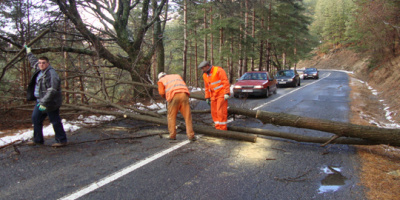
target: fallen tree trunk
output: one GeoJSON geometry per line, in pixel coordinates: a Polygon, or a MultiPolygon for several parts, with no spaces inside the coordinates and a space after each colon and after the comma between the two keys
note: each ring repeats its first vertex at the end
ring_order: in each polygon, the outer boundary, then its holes
{"type": "MultiPolygon", "coordinates": [[[[373,144],[384,144],[396,146],[400,146],[400,129],[388,129],[376,127],[358,125],[347,123],[299,116],[282,113],[275,113],[264,111],[260,111],[249,110],[233,107],[229,107],[227,111],[231,114],[237,114],[255,118],[261,120],[264,124],[267,123],[284,126],[289,126],[317,130],[332,133],[337,136],[327,140],[325,144],[332,142],[340,142],[345,139],[340,139],[340,137],[360,138],[361,139],[360,143],[373,144]]],[[[301,138],[292,134],[286,133],[290,135],[278,134],[289,138],[298,138],[295,140],[305,142],[310,141],[321,142],[328,138],[301,138]]],[[[150,85],[137,82],[116,80],[120,83],[140,85],[156,89],[157,85],[150,85]]],[[[205,100],[204,95],[196,93],[191,93],[190,98],[196,98],[194,99],[205,100]]],[[[206,131],[214,131],[215,129],[211,128],[206,131]]],[[[158,115],[150,112],[145,114],[149,114],[158,115]]],[[[115,107],[120,108],[120,106],[114,106],[115,107]]],[[[203,133],[210,135],[211,133],[203,133]]],[[[205,132],[200,129],[200,132],[205,132]]]]}
{"type": "MultiPolygon", "coordinates": [[[[319,143],[326,144],[332,139],[328,137],[316,137],[300,135],[282,132],[256,128],[242,127],[229,126],[227,131],[216,130],[215,128],[207,126],[193,124],[194,131],[198,134],[204,134],[210,136],[235,139],[253,142],[256,142],[256,136],[251,134],[253,134],[283,138],[293,140],[299,142],[319,143]]],[[[118,116],[127,117],[138,120],[156,123],[158,124],[167,125],[168,123],[166,117],[154,117],[141,115],[127,112],[123,113],[123,112],[108,111],[89,108],[87,107],[71,105],[65,105],[78,110],[90,111],[88,112],[118,116]]],[[[349,138],[339,138],[334,141],[335,144],[342,144],[365,145],[373,145],[377,143],[370,141],[357,138],[349,138]]],[[[185,126],[181,124],[177,126],[184,131],[185,126]]]]}
{"type": "MultiPolygon", "coordinates": [[[[194,133],[207,135],[217,137],[228,138],[247,141],[252,142],[256,142],[257,136],[252,134],[246,134],[238,132],[232,131],[228,131],[218,130],[211,127],[200,125],[193,124],[193,128],[195,132],[194,133]]],[[[128,112],[120,112],[101,110],[92,109],[87,107],[81,106],[77,106],[68,104],[64,104],[64,106],[71,107],[76,109],[83,110],[94,113],[104,114],[124,117],[128,117],[134,119],[144,121],[151,122],[164,125],[168,125],[167,119],[164,117],[154,117],[136,114],[128,112]]]]}
{"type": "Polygon", "coordinates": [[[370,126],[365,126],[348,123],[305,117],[294,115],[282,113],[276,113],[265,111],[258,111],[242,109],[241,108],[229,107],[228,110],[230,114],[238,114],[258,119],[265,124],[265,123],[269,123],[277,125],[286,126],[290,126],[299,128],[303,128],[316,130],[333,133],[340,137],[344,136],[349,137],[365,139],[374,143],[384,144],[396,146],[400,146],[400,129],[388,129],[370,126]]]}
{"type": "MultiPolygon", "coordinates": [[[[315,143],[319,143],[323,144],[320,146],[323,146],[329,142],[332,138],[330,137],[316,137],[300,135],[283,132],[273,131],[265,129],[256,128],[242,127],[233,126],[229,126],[228,129],[229,130],[240,132],[244,132],[267,136],[275,137],[293,140],[299,142],[315,143]]],[[[353,138],[343,137],[341,138],[336,139],[331,143],[340,144],[365,145],[376,145],[377,143],[370,141],[357,138],[353,138]]]]}

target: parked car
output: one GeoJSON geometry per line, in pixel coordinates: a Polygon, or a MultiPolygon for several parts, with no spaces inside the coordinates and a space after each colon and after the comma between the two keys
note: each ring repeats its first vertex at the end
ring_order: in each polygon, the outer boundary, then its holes
{"type": "Polygon", "coordinates": [[[238,98],[242,96],[247,96],[251,95],[258,96],[262,96],[267,97],[272,94],[276,94],[277,92],[277,85],[276,87],[277,82],[273,75],[266,71],[250,71],[252,72],[247,72],[240,77],[234,85],[233,89],[234,95],[234,97],[238,98]]]}
{"type": "Polygon", "coordinates": [[[304,79],[312,78],[315,79],[319,79],[319,70],[318,72],[317,68],[306,68],[304,72],[303,80],[304,79]]]}
{"type": "Polygon", "coordinates": [[[278,87],[283,86],[291,86],[293,87],[300,86],[300,77],[298,73],[296,71],[292,70],[281,70],[277,72],[276,79],[278,83],[278,87]]]}

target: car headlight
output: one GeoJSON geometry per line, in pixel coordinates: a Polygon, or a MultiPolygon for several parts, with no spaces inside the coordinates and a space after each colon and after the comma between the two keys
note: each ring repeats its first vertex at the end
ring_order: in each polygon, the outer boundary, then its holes
{"type": "Polygon", "coordinates": [[[264,87],[260,85],[259,85],[253,87],[256,89],[260,89],[264,87]]]}
{"type": "Polygon", "coordinates": [[[242,87],[238,85],[236,85],[235,84],[234,89],[241,89],[242,87]]]}

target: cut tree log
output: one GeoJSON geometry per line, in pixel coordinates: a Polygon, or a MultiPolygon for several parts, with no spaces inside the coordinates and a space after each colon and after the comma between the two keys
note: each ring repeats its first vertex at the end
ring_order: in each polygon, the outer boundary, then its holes
{"type": "MultiPolygon", "coordinates": [[[[257,136],[252,134],[247,134],[239,132],[218,130],[212,127],[200,125],[193,124],[193,128],[196,134],[202,134],[211,136],[216,137],[228,138],[246,141],[252,142],[256,142],[257,136]]],[[[101,110],[93,109],[86,107],[67,104],[63,104],[65,106],[73,108],[80,110],[84,110],[89,112],[109,115],[125,117],[126,118],[130,118],[143,121],[151,122],[164,125],[168,125],[167,118],[163,117],[154,117],[137,114],[130,112],[121,112],[101,110]]],[[[179,123],[177,120],[177,124],[179,123]]]]}
{"type": "MultiPolygon", "coordinates": [[[[265,111],[258,110],[258,111],[242,109],[241,108],[229,107],[228,110],[230,114],[237,114],[246,116],[258,119],[263,123],[268,123],[283,126],[290,126],[300,128],[312,129],[336,134],[337,136],[344,137],[360,138],[366,140],[370,141],[371,143],[392,145],[395,146],[400,146],[400,129],[389,129],[370,126],[365,126],[342,122],[332,121],[328,120],[305,117],[283,113],[276,113],[265,111]]],[[[339,139],[333,140],[335,141],[339,139]]]]}
{"type": "MultiPolygon", "coordinates": [[[[305,142],[332,143],[365,144],[383,144],[396,146],[400,146],[400,129],[389,129],[370,126],[355,125],[355,124],[305,117],[282,113],[276,113],[265,111],[257,111],[238,108],[230,106],[228,109],[229,114],[236,114],[258,119],[265,124],[266,123],[283,126],[290,126],[300,128],[310,129],[322,131],[335,134],[337,136],[330,138],[310,138],[303,136],[299,136],[295,134],[285,133],[285,134],[277,132],[272,134],[277,137],[290,138],[297,141],[305,142]],[[348,138],[342,138],[340,137],[350,137],[348,138]],[[355,141],[360,138],[362,140],[355,141]]],[[[157,85],[150,85],[137,82],[115,80],[121,83],[146,86],[157,90],[157,85]]],[[[205,100],[204,95],[197,93],[191,93],[190,98],[201,100],[205,100]]],[[[203,131],[201,127],[198,132],[208,132],[210,133],[203,133],[207,135],[213,134],[209,131],[217,131],[209,126],[207,131],[203,131]]],[[[241,130],[241,132],[252,132],[246,130],[241,130]]],[[[220,136],[219,132],[214,136],[220,136]]],[[[252,133],[256,133],[256,130],[252,133]]]]}
{"type": "Polygon", "coordinates": [[[239,132],[243,132],[266,136],[282,138],[292,140],[299,142],[316,143],[321,143],[323,147],[328,142],[330,142],[336,144],[342,144],[363,145],[374,145],[379,144],[371,141],[365,140],[358,138],[354,138],[344,137],[336,139],[333,141],[329,141],[332,139],[329,137],[317,137],[301,135],[283,132],[275,131],[264,129],[257,128],[241,127],[233,126],[229,126],[228,129],[234,131],[239,132]]]}

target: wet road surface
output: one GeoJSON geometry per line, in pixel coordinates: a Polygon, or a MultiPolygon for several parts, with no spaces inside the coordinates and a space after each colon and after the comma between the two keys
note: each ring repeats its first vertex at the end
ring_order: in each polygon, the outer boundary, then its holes
{"type": "MultiPolygon", "coordinates": [[[[52,137],[45,146],[30,147],[25,145],[18,145],[19,155],[11,148],[1,149],[0,154],[0,199],[178,199],[365,199],[362,189],[358,184],[358,158],[353,147],[345,145],[329,145],[321,148],[320,144],[300,143],[283,139],[260,136],[255,143],[201,136],[194,144],[187,142],[185,133],[178,134],[176,142],[167,140],[166,127],[144,122],[120,119],[95,128],[84,128],[68,135],[71,145],[64,148],[50,148],[52,137]],[[163,134],[161,138],[154,133],[163,134]]],[[[319,80],[302,80],[301,86],[296,88],[278,88],[278,94],[266,98],[231,99],[229,104],[250,109],[258,109],[347,122],[349,113],[349,96],[348,77],[344,72],[322,71],[319,80]]],[[[229,124],[236,126],[255,127],[299,134],[325,136],[331,135],[324,132],[263,124],[254,119],[237,117],[229,124]]],[[[209,122],[211,116],[194,114],[194,119],[198,123],[209,122]]],[[[196,105],[196,109],[207,108],[206,102],[201,102],[196,105]]]]}

